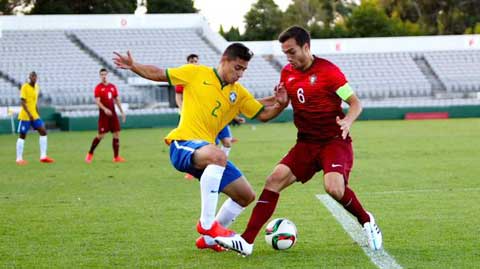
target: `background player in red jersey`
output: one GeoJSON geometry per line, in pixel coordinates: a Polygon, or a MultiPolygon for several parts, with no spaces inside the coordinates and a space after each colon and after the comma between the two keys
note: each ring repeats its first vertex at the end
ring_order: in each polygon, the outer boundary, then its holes
{"type": "Polygon", "coordinates": [[[261,228],[273,214],[281,191],[296,181],[305,183],[311,179],[317,171],[324,170],[324,185],[326,192],[342,205],[348,211],[355,216],[363,227],[368,239],[368,245],[375,250],[382,248],[382,235],[372,215],[365,211],[354,193],[348,186],[349,175],[353,164],[353,155],[352,144],[349,132],[351,125],[361,113],[362,108],[359,100],[350,87],[345,77],[338,67],[326,60],[312,55],[310,49],[310,35],[304,28],[293,26],[283,32],[279,37],[283,51],[286,55],[289,63],[282,69],[279,90],[286,90],[294,112],[294,123],[298,130],[297,141],[295,145],[274,169],[267,179],[262,193],[253,211],[246,229],[242,235],[235,234],[229,237],[217,237],[216,241],[221,245],[236,251],[244,255],[250,255],[253,250],[253,243],[261,228]],[[341,107],[342,99],[349,105],[348,114],[344,114],[341,107]]]}
{"type": "Polygon", "coordinates": [[[96,103],[99,108],[98,133],[92,142],[90,149],[85,158],[85,162],[92,163],[94,151],[107,132],[112,132],[113,136],[112,145],[114,153],[113,162],[123,162],[126,160],[119,155],[119,142],[120,124],[115,109],[115,103],[120,110],[122,118],[122,122],[125,122],[126,116],[122,108],[119,98],[117,89],[115,85],[107,81],[108,71],[103,67],[99,72],[101,81],[95,88],[94,94],[96,103]]]}

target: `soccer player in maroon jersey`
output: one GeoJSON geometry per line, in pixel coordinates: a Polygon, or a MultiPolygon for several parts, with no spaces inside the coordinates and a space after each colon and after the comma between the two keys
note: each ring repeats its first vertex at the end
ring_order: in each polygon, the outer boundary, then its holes
{"type": "Polygon", "coordinates": [[[112,145],[114,153],[113,162],[125,162],[125,159],[119,155],[119,142],[120,124],[115,109],[115,104],[119,108],[122,118],[122,122],[125,122],[126,116],[122,108],[119,98],[117,89],[115,85],[107,81],[108,71],[103,67],[99,72],[101,81],[95,88],[94,94],[96,103],[99,108],[98,133],[92,142],[90,149],[85,158],[85,162],[92,163],[94,151],[107,132],[112,132],[113,136],[112,145]]]}
{"type": "Polygon", "coordinates": [[[323,180],[326,192],[342,205],[348,211],[355,216],[364,229],[368,239],[368,244],[374,251],[382,248],[382,235],[371,213],[365,211],[353,191],[349,188],[348,183],[349,176],[353,163],[352,141],[349,135],[350,127],[362,111],[361,103],[350,87],[344,75],[337,66],[327,60],[313,56],[310,50],[310,35],[304,28],[293,26],[281,33],[279,39],[283,51],[286,55],[289,62],[281,71],[281,76],[278,90],[286,90],[294,112],[294,123],[298,130],[296,143],[267,178],[264,188],[252,213],[246,229],[242,235],[236,234],[229,237],[217,237],[216,241],[221,245],[245,255],[250,255],[253,250],[253,243],[261,228],[273,214],[281,191],[297,181],[305,183],[311,179],[317,171],[323,170],[324,175],[323,180]],[[344,114],[341,107],[342,99],[349,105],[348,114],[344,114]]]}

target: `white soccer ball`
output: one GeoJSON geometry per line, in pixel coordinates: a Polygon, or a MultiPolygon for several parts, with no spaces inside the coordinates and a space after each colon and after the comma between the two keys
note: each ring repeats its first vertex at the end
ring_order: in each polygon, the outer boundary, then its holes
{"type": "Polygon", "coordinates": [[[268,223],[266,227],[266,231],[265,239],[268,245],[269,245],[276,250],[285,250],[290,248],[294,246],[297,240],[297,230],[295,224],[289,220],[285,218],[276,218],[268,223]]]}

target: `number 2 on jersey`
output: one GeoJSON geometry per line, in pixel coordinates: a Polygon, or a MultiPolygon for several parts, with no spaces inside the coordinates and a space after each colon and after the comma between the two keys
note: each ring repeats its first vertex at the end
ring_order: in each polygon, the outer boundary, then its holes
{"type": "Polygon", "coordinates": [[[211,113],[212,116],[217,117],[218,117],[216,113],[217,110],[221,107],[221,103],[217,100],[216,102],[217,104],[214,108],[211,113]]]}
{"type": "Polygon", "coordinates": [[[303,104],[304,102],[305,104],[305,99],[304,92],[303,88],[299,88],[297,91],[297,97],[299,102],[303,104]]]}

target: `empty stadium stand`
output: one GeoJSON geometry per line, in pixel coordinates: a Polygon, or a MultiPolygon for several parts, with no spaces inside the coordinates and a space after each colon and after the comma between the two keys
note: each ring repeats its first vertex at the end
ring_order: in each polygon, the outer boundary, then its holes
{"type": "MultiPolygon", "coordinates": [[[[164,67],[178,66],[185,63],[185,57],[191,53],[199,54],[202,65],[217,66],[222,51],[228,43],[211,30],[201,15],[195,14],[178,15],[151,15],[144,17],[123,15],[81,16],[51,16],[51,22],[43,16],[28,16],[21,18],[6,16],[3,25],[7,27],[1,31],[0,48],[0,106],[18,106],[18,85],[26,81],[29,72],[35,70],[39,76],[39,83],[43,93],[41,101],[69,111],[65,107],[78,106],[78,112],[65,112],[69,115],[90,115],[87,110],[95,110],[92,88],[99,82],[98,71],[103,66],[110,70],[110,81],[116,84],[120,90],[122,101],[129,104],[131,108],[157,107],[152,102],[166,103],[169,97],[165,90],[159,90],[163,85],[135,82],[136,75],[129,71],[117,70],[112,62],[113,51],[123,52],[130,50],[137,61],[164,67]],[[126,24],[117,25],[119,20],[126,24]]],[[[418,50],[389,51],[385,50],[375,51],[378,47],[365,52],[365,44],[356,52],[341,53],[325,50],[329,46],[314,44],[324,52],[317,55],[333,62],[343,70],[351,84],[366,106],[378,106],[441,105],[480,104],[480,99],[474,98],[480,90],[480,49],[429,50],[426,44],[418,50]]],[[[241,81],[257,98],[271,94],[274,85],[278,83],[280,68],[288,62],[279,50],[271,49],[255,55],[241,81]]],[[[163,113],[170,110],[152,110],[156,113],[163,113]]],[[[384,41],[367,39],[371,43],[384,41]]],[[[144,113],[143,109],[131,113],[144,113]]],[[[248,47],[255,45],[246,41],[248,47]]]]}

